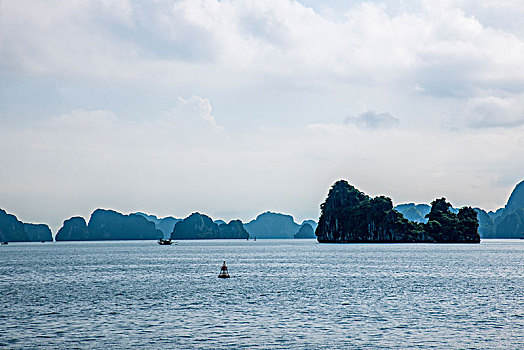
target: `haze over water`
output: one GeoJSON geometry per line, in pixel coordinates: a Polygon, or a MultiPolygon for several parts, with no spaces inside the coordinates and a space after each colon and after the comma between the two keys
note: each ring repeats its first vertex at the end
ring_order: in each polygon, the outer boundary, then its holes
{"type": "Polygon", "coordinates": [[[524,349],[524,266],[522,262],[524,241],[485,240],[478,245],[396,244],[319,244],[312,240],[282,240],[230,241],[181,241],[175,246],[159,246],[154,242],[86,242],[41,244],[11,244],[0,249],[0,288],[3,301],[0,305],[0,347],[9,348],[159,348],[230,349],[234,348],[311,349],[353,348],[360,349],[524,349]],[[232,278],[220,281],[217,277],[223,259],[227,262],[232,278]]]}

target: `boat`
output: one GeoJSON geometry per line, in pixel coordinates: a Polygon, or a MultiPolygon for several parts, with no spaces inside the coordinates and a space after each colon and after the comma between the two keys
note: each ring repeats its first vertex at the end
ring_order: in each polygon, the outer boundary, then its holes
{"type": "Polygon", "coordinates": [[[162,239],[162,238],[158,240],[158,244],[161,245],[171,245],[173,242],[172,243],[171,239],[162,239]]]}
{"type": "Polygon", "coordinates": [[[228,272],[228,269],[224,260],[222,267],[221,268],[220,274],[219,272],[218,278],[230,278],[230,276],[228,272]]]}
{"type": "Polygon", "coordinates": [[[1,245],[8,245],[8,242],[7,241],[3,241],[2,243],[1,241],[1,245]]]}

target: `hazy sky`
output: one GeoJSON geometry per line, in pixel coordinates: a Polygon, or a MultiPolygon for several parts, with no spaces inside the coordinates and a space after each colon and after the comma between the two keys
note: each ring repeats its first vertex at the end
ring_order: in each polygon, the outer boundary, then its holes
{"type": "Polygon", "coordinates": [[[88,218],[95,207],[110,208],[126,213],[139,210],[162,216],[184,217],[197,210],[215,218],[248,220],[267,210],[293,214],[298,222],[309,218],[318,219],[320,205],[333,181],[343,178],[370,195],[388,194],[396,204],[407,202],[424,203],[444,195],[454,206],[471,205],[491,210],[503,206],[515,184],[524,178],[524,3],[520,0],[396,1],[237,1],[233,0],[141,1],[112,0],[32,1],[0,1],[0,207],[26,221],[48,223],[55,229],[67,218],[77,214],[88,218]]]}

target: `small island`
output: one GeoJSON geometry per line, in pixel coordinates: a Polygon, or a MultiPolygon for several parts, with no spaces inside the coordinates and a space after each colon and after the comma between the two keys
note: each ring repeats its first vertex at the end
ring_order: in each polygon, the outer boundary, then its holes
{"type": "Polygon", "coordinates": [[[437,199],[431,203],[430,212],[426,215],[427,223],[422,223],[410,221],[394,208],[390,198],[383,196],[372,198],[357,189],[344,180],[339,180],[332,186],[325,201],[321,206],[321,214],[315,234],[319,243],[462,243],[479,243],[477,212],[472,207],[463,207],[455,214],[450,209],[452,205],[443,198],[437,199]]]}
{"type": "Polygon", "coordinates": [[[206,215],[198,213],[193,213],[188,217],[181,221],[177,222],[169,239],[175,240],[222,239],[249,239],[249,234],[245,229],[241,221],[239,220],[233,220],[226,224],[224,223],[219,225],[206,215]]]}

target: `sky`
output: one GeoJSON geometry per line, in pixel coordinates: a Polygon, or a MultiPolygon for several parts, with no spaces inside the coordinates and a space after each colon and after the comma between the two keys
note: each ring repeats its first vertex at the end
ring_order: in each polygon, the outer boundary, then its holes
{"type": "Polygon", "coordinates": [[[456,207],[467,205],[492,210],[504,206],[514,186],[524,178],[524,3],[520,0],[392,1],[187,0],[175,1],[80,0],[62,1],[17,0],[0,2],[0,207],[24,221],[48,223],[55,231],[66,218],[77,215],[87,218],[95,208],[111,208],[124,213],[139,211],[182,218],[197,210],[217,219],[248,221],[267,210],[294,215],[296,221],[319,218],[319,207],[335,180],[344,179],[370,196],[387,195],[396,203],[427,203],[444,196],[456,207]]]}

